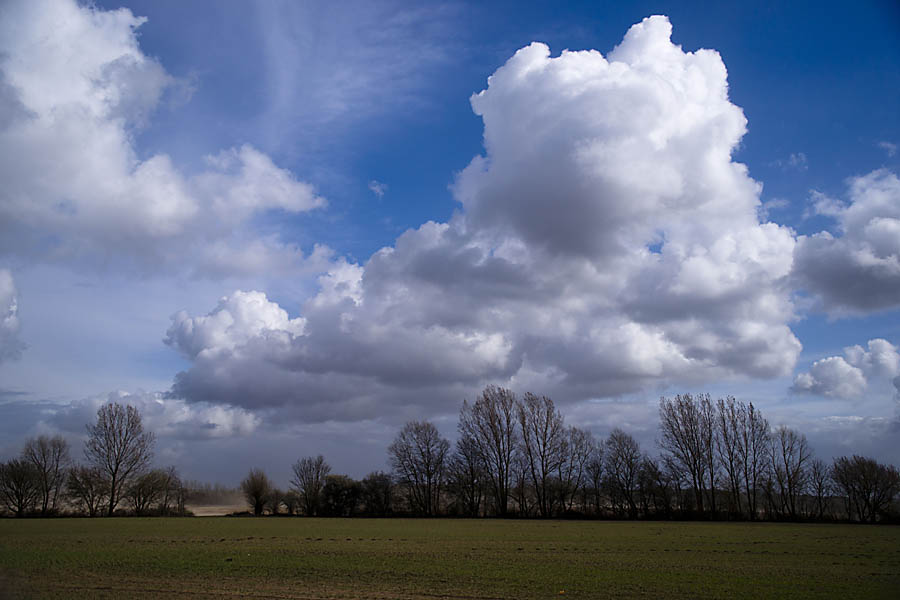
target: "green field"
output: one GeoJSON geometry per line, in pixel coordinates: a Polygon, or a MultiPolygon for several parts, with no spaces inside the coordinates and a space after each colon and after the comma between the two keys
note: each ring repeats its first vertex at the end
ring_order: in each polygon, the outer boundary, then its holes
{"type": "Polygon", "coordinates": [[[900,527],[880,526],[769,524],[470,520],[397,520],[270,518],[215,518],[151,519],[118,519],[0,520],[0,597],[118,598],[127,597],[382,598],[584,598],[679,597],[816,598],[821,597],[900,598],[900,527]]]}

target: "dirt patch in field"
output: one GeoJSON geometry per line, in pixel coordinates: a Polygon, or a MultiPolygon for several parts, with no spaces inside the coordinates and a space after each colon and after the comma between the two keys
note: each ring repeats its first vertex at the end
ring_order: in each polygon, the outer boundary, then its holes
{"type": "Polygon", "coordinates": [[[186,508],[196,516],[200,517],[209,516],[223,516],[238,512],[246,511],[247,509],[246,505],[240,504],[231,504],[227,505],[187,505],[186,508]]]}

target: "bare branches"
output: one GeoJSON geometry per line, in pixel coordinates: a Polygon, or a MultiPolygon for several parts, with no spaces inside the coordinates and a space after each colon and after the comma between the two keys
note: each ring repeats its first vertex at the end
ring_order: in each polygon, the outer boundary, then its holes
{"type": "Polygon", "coordinates": [[[900,492],[900,473],[893,465],[883,465],[870,458],[855,455],[851,457],[841,457],[836,459],[832,468],[834,481],[847,498],[848,518],[855,512],[860,521],[875,522],[900,492]]]}
{"type": "Polygon", "coordinates": [[[511,486],[513,462],[519,448],[515,395],[511,390],[488,385],[473,405],[464,401],[458,425],[460,435],[469,437],[475,442],[487,471],[491,490],[498,514],[505,516],[509,510],[509,491],[511,486]]]}
{"type": "Polygon", "coordinates": [[[258,516],[262,515],[269,498],[269,495],[273,487],[268,477],[262,469],[255,468],[251,470],[241,483],[240,487],[248,503],[253,509],[254,515],[258,516]]]}
{"type": "Polygon", "coordinates": [[[321,455],[314,457],[306,457],[298,460],[293,466],[294,477],[291,481],[291,485],[300,497],[300,502],[306,516],[314,516],[318,514],[320,505],[322,491],[325,484],[327,475],[331,472],[331,468],[321,455]]]}
{"type": "Polygon", "coordinates": [[[68,442],[59,435],[51,437],[43,435],[27,441],[22,453],[22,457],[34,466],[37,473],[39,488],[40,510],[42,515],[46,515],[57,510],[59,497],[66,480],[66,471],[70,461],[68,442]]]}
{"type": "Polygon", "coordinates": [[[539,397],[527,392],[517,404],[517,411],[521,437],[521,449],[537,501],[540,516],[547,517],[552,514],[553,504],[553,477],[561,471],[567,452],[567,432],[564,427],[562,414],[555,408],[553,401],[545,396],[539,397]]]}
{"type": "Polygon", "coordinates": [[[98,409],[96,424],[87,426],[88,438],[85,447],[85,455],[89,463],[102,471],[108,480],[109,493],[108,504],[108,515],[112,516],[125,486],[132,476],[148,468],[152,456],[155,439],[153,432],[144,432],[140,414],[132,405],[123,406],[117,403],[110,403],[98,409]]]}
{"type": "Polygon", "coordinates": [[[33,504],[40,492],[40,484],[38,472],[32,464],[26,460],[14,459],[4,463],[0,463],[0,499],[7,509],[18,517],[24,516],[30,511],[33,504]]]}
{"type": "Polygon", "coordinates": [[[390,461],[399,482],[405,486],[412,510],[426,516],[436,515],[439,509],[441,488],[443,484],[445,465],[450,447],[449,441],[442,437],[433,423],[413,421],[405,425],[388,449],[390,461]]]}

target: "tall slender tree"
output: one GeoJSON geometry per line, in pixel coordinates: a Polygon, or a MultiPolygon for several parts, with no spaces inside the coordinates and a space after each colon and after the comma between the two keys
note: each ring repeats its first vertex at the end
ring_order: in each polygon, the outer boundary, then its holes
{"type": "Polygon", "coordinates": [[[712,451],[707,445],[712,439],[707,430],[707,424],[701,406],[690,394],[682,394],[671,400],[664,397],[660,399],[660,446],[677,466],[689,475],[696,505],[698,511],[703,512],[706,480],[709,467],[708,453],[712,451]]]}
{"type": "Polygon", "coordinates": [[[777,484],[780,500],[780,511],[793,519],[797,518],[800,508],[800,498],[805,492],[808,479],[808,464],[813,457],[805,436],[785,426],[781,426],[776,430],[772,440],[771,453],[772,470],[777,484]]]}
{"type": "Polygon", "coordinates": [[[605,468],[610,486],[610,490],[614,498],[614,504],[624,505],[628,512],[629,516],[633,518],[637,516],[638,508],[635,493],[640,466],[643,459],[638,442],[630,435],[620,429],[616,428],[610,434],[606,441],[604,454],[606,462],[605,468]]]}
{"type": "Polygon", "coordinates": [[[488,385],[472,405],[464,401],[459,420],[459,432],[461,436],[469,436],[476,444],[486,469],[497,513],[501,516],[506,516],[509,511],[509,496],[512,477],[512,467],[519,448],[519,437],[517,423],[515,394],[511,390],[488,385]]]}
{"type": "Polygon", "coordinates": [[[563,417],[549,397],[526,393],[517,405],[517,411],[520,430],[521,450],[537,503],[539,514],[543,517],[548,517],[552,514],[556,483],[555,478],[561,469],[566,458],[567,443],[563,417]]]}
{"type": "Polygon", "coordinates": [[[723,468],[727,477],[729,488],[730,513],[738,514],[742,513],[740,461],[739,457],[740,417],[744,406],[733,397],[729,396],[726,400],[720,398],[716,405],[716,442],[715,447],[719,461],[723,468]]]}
{"type": "Polygon", "coordinates": [[[747,511],[751,520],[756,520],[758,513],[759,488],[766,479],[769,467],[768,452],[770,435],[768,422],[751,402],[742,407],[739,416],[739,429],[737,439],[737,448],[741,474],[747,503],[747,511]]]}

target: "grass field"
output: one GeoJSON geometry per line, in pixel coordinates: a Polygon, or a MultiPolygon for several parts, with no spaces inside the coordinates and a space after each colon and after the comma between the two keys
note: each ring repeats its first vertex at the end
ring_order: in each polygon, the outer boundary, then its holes
{"type": "Polygon", "coordinates": [[[193,597],[312,598],[656,598],[735,597],[758,598],[900,598],[900,527],[776,524],[465,520],[398,520],[269,518],[127,519],[0,520],[0,597],[116,598],[193,597]]]}

